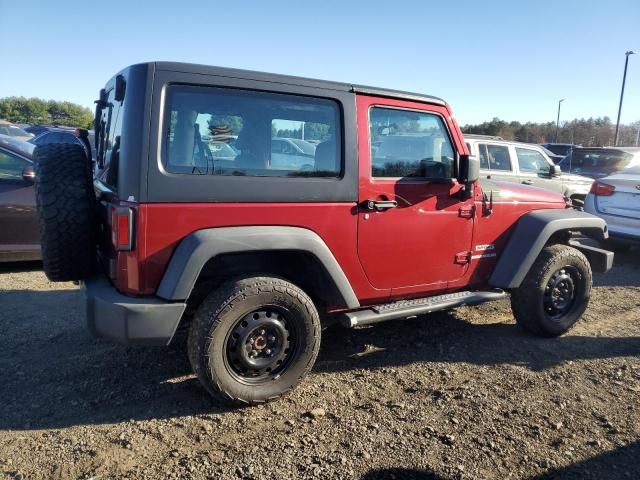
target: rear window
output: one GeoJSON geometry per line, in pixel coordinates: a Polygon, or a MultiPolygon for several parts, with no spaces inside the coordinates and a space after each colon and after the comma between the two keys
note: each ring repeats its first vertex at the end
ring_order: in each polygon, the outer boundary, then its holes
{"type": "Polygon", "coordinates": [[[592,169],[596,170],[601,169],[621,169],[626,167],[631,162],[633,155],[627,152],[619,151],[588,151],[574,150],[572,154],[571,162],[574,167],[579,167],[585,169],[592,169]]]}
{"type": "Polygon", "coordinates": [[[121,134],[121,121],[123,114],[124,104],[115,100],[115,89],[111,89],[108,94],[106,104],[98,113],[96,128],[95,132],[98,144],[96,152],[97,168],[97,178],[116,192],[117,190],[121,134]]]}
{"type": "Polygon", "coordinates": [[[234,89],[173,85],[168,87],[165,136],[163,155],[164,168],[169,172],[175,174],[297,177],[338,177],[341,172],[341,113],[338,103],[328,99],[234,89]]]}

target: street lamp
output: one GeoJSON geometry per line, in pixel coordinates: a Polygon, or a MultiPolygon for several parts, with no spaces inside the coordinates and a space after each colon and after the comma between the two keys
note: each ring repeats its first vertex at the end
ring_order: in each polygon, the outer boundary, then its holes
{"type": "Polygon", "coordinates": [[[561,106],[561,103],[566,99],[560,99],[558,103],[557,119],[555,136],[554,141],[554,143],[557,143],[558,138],[559,122],[561,106]]]}
{"type": "Polygon", "coordinates": [[[621,92],[617,119],[615,133],[614,146],[618,145],[619,128],[621,112],[622,105],[624,93],[626,78],[629,56],[634,54],[635,52],[631,51],[627,51],[625,54],[625,63],[623,77],[621,92]]]}

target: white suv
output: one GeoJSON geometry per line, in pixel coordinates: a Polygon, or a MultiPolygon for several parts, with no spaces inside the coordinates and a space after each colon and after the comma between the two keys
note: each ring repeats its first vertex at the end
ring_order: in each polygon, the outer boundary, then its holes
{"type": "Polygon", "coordinates": [[[584,204],[584,200],[590,189],[593,179],[578,175],[561,172],[560,167],[551,160],[540,146],[531,144],[503,140],[499,137],[466,134],[464,138],[471,155],[475,155],[480,159],[481,169],[481,178],[531,185],[562,193],[565,197],[570,198],[575,206],[580,207],[584,204]]]}

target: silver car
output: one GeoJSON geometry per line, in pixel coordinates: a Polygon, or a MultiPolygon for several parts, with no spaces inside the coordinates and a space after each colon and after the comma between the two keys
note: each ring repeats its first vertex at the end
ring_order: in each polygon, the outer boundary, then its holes
{"type": "Polygon", "coordinates": [[[471,135],[465,135],[464,138],[471,155],[475,155],[480,159],[481,167],[481,178],[531,185],[555,191],[572,200],[573,204],[577,207],[583,206],[585,198],[590,189],[593,179],[574,174],[563,173],[558,165],[555,165],[542,148],[538,145],[503,140],[498,137],[471,135]]]}
{"type": "Polygon", "coordinates": [[[614,174],[595,181],[586,199],[585,206],[585,211],[600,217],[606,221],[608,225],[610,240],[627,240],[640,241],[640,165],[622,170],[614,174]]]}

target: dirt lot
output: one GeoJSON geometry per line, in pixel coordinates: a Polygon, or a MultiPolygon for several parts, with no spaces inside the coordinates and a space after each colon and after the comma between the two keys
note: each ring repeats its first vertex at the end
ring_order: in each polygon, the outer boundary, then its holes
{"type": "Polygon", "coordinates": [[[82,294],[71,284],[49,284],[36,265],[0,266],[0,373],[0,478],[66,479],[147,478],[356,478],[360,479],[547,478],[640,479],[640,250],[618,255],[614,271],[597,277],[592,302],[585,319],[566,336],[556,339],[538,339],[520,332],[513,323],[507,301],[353,331],[334,327],[324,332],[323,345],[314,373],[290,396],[262,407],[230,410],[209,400],[191,373],[184,347],[177,345],[167,349],[127,348],[91,338],[84,327],[82,294]]]}

